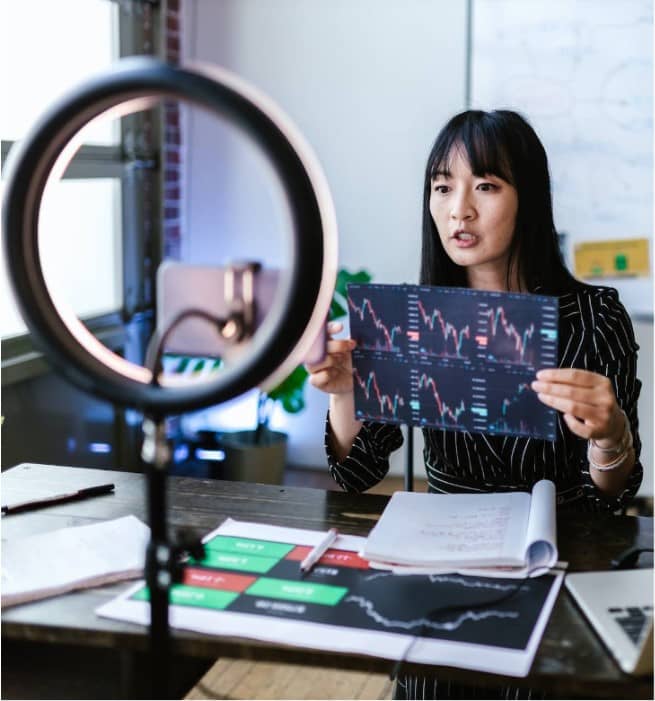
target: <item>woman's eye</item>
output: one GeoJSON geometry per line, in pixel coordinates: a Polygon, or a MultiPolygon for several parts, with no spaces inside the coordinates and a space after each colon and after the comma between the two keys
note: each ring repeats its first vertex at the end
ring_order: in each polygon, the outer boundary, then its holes
{"type": "Polygon", "coordinates": [[[485,192],[489,192],[497,190],[498,188],[497,186],[491,183],[482,183],[478,185],[478,189],[481,191],[485,192]]]}
{"type": "Polygon", "coordinates": [[[448,185],[438,184],[434,186],[434,191],[441,194],[446,194],[449,190],[448,185]]]}

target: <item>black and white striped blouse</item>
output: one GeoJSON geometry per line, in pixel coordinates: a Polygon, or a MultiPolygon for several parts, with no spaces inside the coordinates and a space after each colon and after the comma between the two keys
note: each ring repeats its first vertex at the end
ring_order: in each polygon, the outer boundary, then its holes
{"type": "MultiPolygon", "coordinates": [[[[612,381],[619,405],[627,414],[632,430],[637,461],[624,489],[617,497],[610,497],[598,490],[591,478],[586,452],[587,441],[574,435],[558,412],[557,419],[557,438],[554,442],[524,437],[502,436],[424,428],[424,455],[429,491],[442,493],[529,490],[535,482],[543,478],[551,479],[556,485],[558,506],[589,511],[613,511],[623,508],[639,489],[643,473],[639,458],[641,446],[638,430],[637,403],[642,383],[636,377],[638,348],[630,319],[615,289],[588,286],[559,296],[559,366],[590,370],[609,377],[612,381]]],[[[345,491],[362,492],[378,483],[388,473],[390,453],[402,445],[403,438],[397,425],[366,422],[355,439],[352,449],[343,462],[338,462],[330,446],[330,429],[328,416],[325,441],[330,473],[345,491]]]]}

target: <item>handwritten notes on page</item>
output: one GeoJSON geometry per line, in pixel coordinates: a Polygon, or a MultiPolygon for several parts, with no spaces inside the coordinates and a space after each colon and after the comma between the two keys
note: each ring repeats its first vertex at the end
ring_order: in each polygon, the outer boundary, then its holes
{"type": "Polygon", "coordinates": [[[557,558],[555,522],[555,491],[552,481],[542,480],[536,484],[531,493],[523,492],[476,494],[431,494],[407,492],[395,492],[377,525],[373,528],[363,551],[363,556],[377,563],[436,568],[553,566],[557,558]]]}

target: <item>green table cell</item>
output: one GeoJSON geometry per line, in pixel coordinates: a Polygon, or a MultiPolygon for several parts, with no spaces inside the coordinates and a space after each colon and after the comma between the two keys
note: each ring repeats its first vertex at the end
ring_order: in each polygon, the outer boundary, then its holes
{"type": "MultiPolygon", "coordinates": [[[[171,586],[170,593],[170,603],[176,605],[195,606],[205,608],[218,609],[222,610],[229,606],[239,594],[236,592],[229,592],[179,584],[171,586]]],[[[149,600],[149,591],[147,587],[143,587],[130,598],[145,601],[149,600]]]]}
{"type": "Polygon", "coordinates": [[[245,593],[249,595],[269,598],[280,599],[333,606],[339,603],[348,590],[347,588],[322,584],[262,577],[252,584],[245,593]]]}
{"type": "Polygon", "coordinates": [[[213,550],[207,550],[205,557],[201,560],[191,559],[191,564],[197,564],[209,567],[231,570],[250,572],[261,574],[266,573],[279,562],[279,558],[267,557],[252,555],[236,554],[213,550]]]}
{"type": "Polygon", "coordinates": [[[226,536],[217,536],[204,544],[206,549],[245,555],[254,555],[282,559],[294,548],[294,545],[281,543],[226,536]]]}

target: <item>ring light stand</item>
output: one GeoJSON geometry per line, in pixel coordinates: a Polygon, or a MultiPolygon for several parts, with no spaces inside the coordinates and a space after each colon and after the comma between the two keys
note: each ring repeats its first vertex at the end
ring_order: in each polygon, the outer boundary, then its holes
{"type": "Polygon", "coordinates": [[[148,509],[151,537],[146,556],[146,578],[149,589],[151,614],[150,637],[152,698],[168,698],[167,674],[170,659],[168,617],[169,593],[180,548],[168,542],[166,523],[166,471],[170,460],[163,422],[166,416],[221,403],[257,386],[273,387],[302,360],[323,328],[331,301],[337,267],[336,216],[327,183],[317,160],[297,129],[271,100],[224,69],[198,65],[181,69],[150,58],[132,58],[119,61],[111,70],[78,87],[50,108],[10,156],[3,211],[4,249],[9,275],[19,307],[33,338],[54,366],[67,379],[83,390],[122,406],[136,408],[144,413],[143,458],[147,465],[148,509]],[[38,246],[39,212],[46,183],[69,163],[74,138],[83,126],[110,111],[130,112],[166,98],[191,102],[235,124],[263,150],[281,182],[291,219],[290,261],[268,314],[238,360],[212,381],[183,385],[159,376],[156,362],[151,369],[125,361],[97,341],[63,301],[56,299],[45,283],[38,246]]]}

